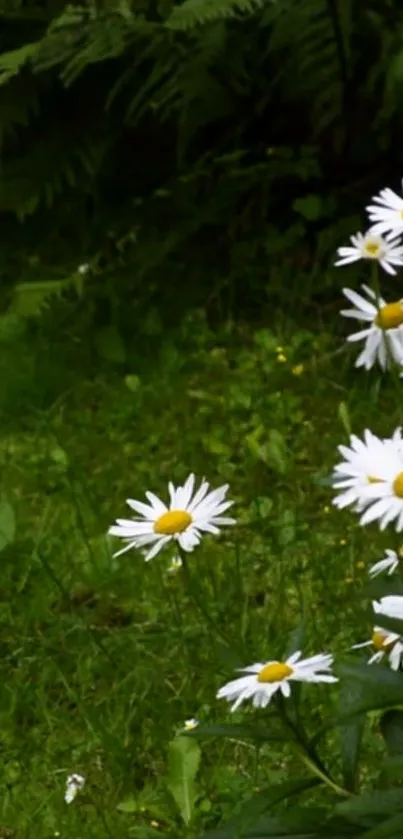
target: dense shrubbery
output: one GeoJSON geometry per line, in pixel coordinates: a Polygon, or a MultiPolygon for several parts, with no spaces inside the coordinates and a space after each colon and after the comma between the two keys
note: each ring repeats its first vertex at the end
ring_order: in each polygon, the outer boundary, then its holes
{"type": "Polygon", "coordinates": [[[402,147],[401,102],[403,13],[397,0],[356,4],[349,0],[207,0],[122,2],[52,3],[3,2],[0,71],[2,174],[0,200],[3,229],[11,246],[2,253],[2,288],[12,285],[16,275],[31,282],[46,277],[60,283],[79,262],[94,261],[102,273],[117,254],[128,270],[121,287],[132,289],[168,281],[177,288],[186,288],[191,265],[193,286],[203,293],[230,288],[235,298],[261,300],[268,287],[274,296],[291,283],[302,298],[322,294],[335,280],[326,268],[331,251],[357,224],[355,210],[385,180],[396,181],[402,147]]]}

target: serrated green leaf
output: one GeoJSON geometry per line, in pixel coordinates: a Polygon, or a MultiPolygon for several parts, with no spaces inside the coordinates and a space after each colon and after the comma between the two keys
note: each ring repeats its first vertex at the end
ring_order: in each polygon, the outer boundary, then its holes
{"type": "Polygon", "coordinates": [[[15,537],[16,529],[16,523],[14,510],[11,504],[7,501],[0,501],[0,551],[13,542],[15,537]]]}
{"type": "Polygon", "coordinates": [[[185,824],[189,824],[192,820],[197,792],[195,781],[199,767],[201,755],[200,747],[194,738],[186,737],[178,737],[169,744],[168,757],[168,767],[166,781],[167,787],[171,793],[185,824]]]}

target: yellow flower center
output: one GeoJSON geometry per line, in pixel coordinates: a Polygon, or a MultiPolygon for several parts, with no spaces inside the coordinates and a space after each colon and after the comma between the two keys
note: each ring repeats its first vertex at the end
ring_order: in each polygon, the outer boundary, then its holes
{"type": "Polygon", "coordinates": [[[272,683],[282,681],[293,673],[293,669],[285,663],[280,662],[276,662],[265,665],[260,671],[257,676],[258,682],[265,683],[272,683]]]}
{"type": "Polygon", "coordinates": [[[400,472],[394,480],[392,486],[393,491],[396,496],[403,499],[403,472],[400,472]]]}
{"type": "Polygon", "coordinates": [[[364,247],[366,253],[369,258],[377,258],[381,249],[379,242],[369,240],[365,245],[365,249],[364,247]]]}
{"type": "Polygon", "coordinates": [[[182,532],[187,529],[192,522],[192,517],[188,512],[180,510],[171,510],[161,515],[154,523],[154,532],[165,535],[171,535],[182,532]]]}
{"type": "Polygon", "coordinates": [[[381,307],[375,318],[375,325],[383,329],[389,329],[399,327],[403,322],[403,301],[397,301],[381,307]]]}
{"type": "Polygon", "coordinates": [[[389,649],[391,649],[394,645],[395,642],[384,643],[386,642],[387,635],[381,631],[378,630],[373,633],[371,641],[374,648],[379,651],[389,649]]]}

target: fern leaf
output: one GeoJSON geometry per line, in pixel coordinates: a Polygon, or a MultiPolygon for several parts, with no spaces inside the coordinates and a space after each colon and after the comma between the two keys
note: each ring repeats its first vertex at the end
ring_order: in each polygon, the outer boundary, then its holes
{"type": "Polygon", "coordinates": [[[166,22],[166,26],[171,29],[178,30],[185,30],[194,28],[195,26],[226,18],[234,17],[240,13],[252,13],[263,6],[267,0],[186,0],[181,6],[176,7],[166,22]]]}
{"type": "Polygon", "coordinates": [[[59,297],[67,292],[73,291],[78,295],[82,295],[83,289],[84,275],[78,271],[69,277],[61,280],[52,280],[20,283],[15,286],[11,303],[8,314],[18,317],[26,317],[38,315],[42,309],[49,301],[53,297],[59,297]]]}
{"type": "Polygon", "coordinates": [[[26,64],[37,54],[40,42],[30,42],[17,49],[4,53],[0,57],[0,85],[4,85],[13,77],[19,74],[24,65],[26,64]]]}

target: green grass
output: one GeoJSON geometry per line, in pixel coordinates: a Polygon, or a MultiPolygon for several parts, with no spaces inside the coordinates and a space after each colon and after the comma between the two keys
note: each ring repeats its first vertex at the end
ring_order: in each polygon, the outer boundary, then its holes
{"type": "MultiPolygon", "coordinates": [[[[206,738],[203,742],[195,824],[187,829],[166,786],[169,745],[189,716],[208,724],[230,721],[227,704],[214,700],[218,687],[232,677],[234,667],[270,656],[282,656],[299,642],[307,654],[325,649],[344,655],[351,643],[368,637],[369,627],[360,591],[367,580],[367,566],[394,544],[374,527],[361,531],[353,514],[335,512],[326,480],[337,458],[336,446],[347,439],[346,420],[357,434],[367,427],[386,437],[401,420],[393,383],[354,371],[352,356],[316,322],[307,331],[291,321],[280,322],[276,331],[229,324],[213,332],[198,311],[164,339],[161,334],[135,337],[126,366],[102,360],[88,343],[78,343],[64,333],[49,351],[49,334],[23,337],[3,352],[2,432],[0,446],[3,498],[13,505],[17,523],[15,539],[2,551],[0,592],[1,694],[0,836],[31,837],[73,836],[77,839],[158,835],[191,836],[228,818],[254,788],[307,772],[277,746],[263,747],[258,758],[248,742],[206,738]],[[164,495],[168,480],[181,483],[191,471],[217,485],[228,482],[238,524],[215,539],[207,537],[190,558],[191,591],[182,573],[168,575],[169,549],[147,565],[135,551],[113,560],[114,543],[105,533],[116,517],[127,515],[126,497],[142,498],[147,488],[164,495]],[[86,788],[68,808],[63,799],[66,775],[78,771],[87,778],[86,788]],[[205,609],[220,632],[215,633],[203,615],[205,609]],[[281,346],[286,361],[277,360],[281,346]]],[[[338,691],[314,688],[306,693],[306,711],[312,733],[334,711],[338,691]]],[[[235,719],[252,721],[259,715],[247,708],[235,719]]],[[[324,745],[324,755],[335,761],[335,742],[324,745]]]]}

